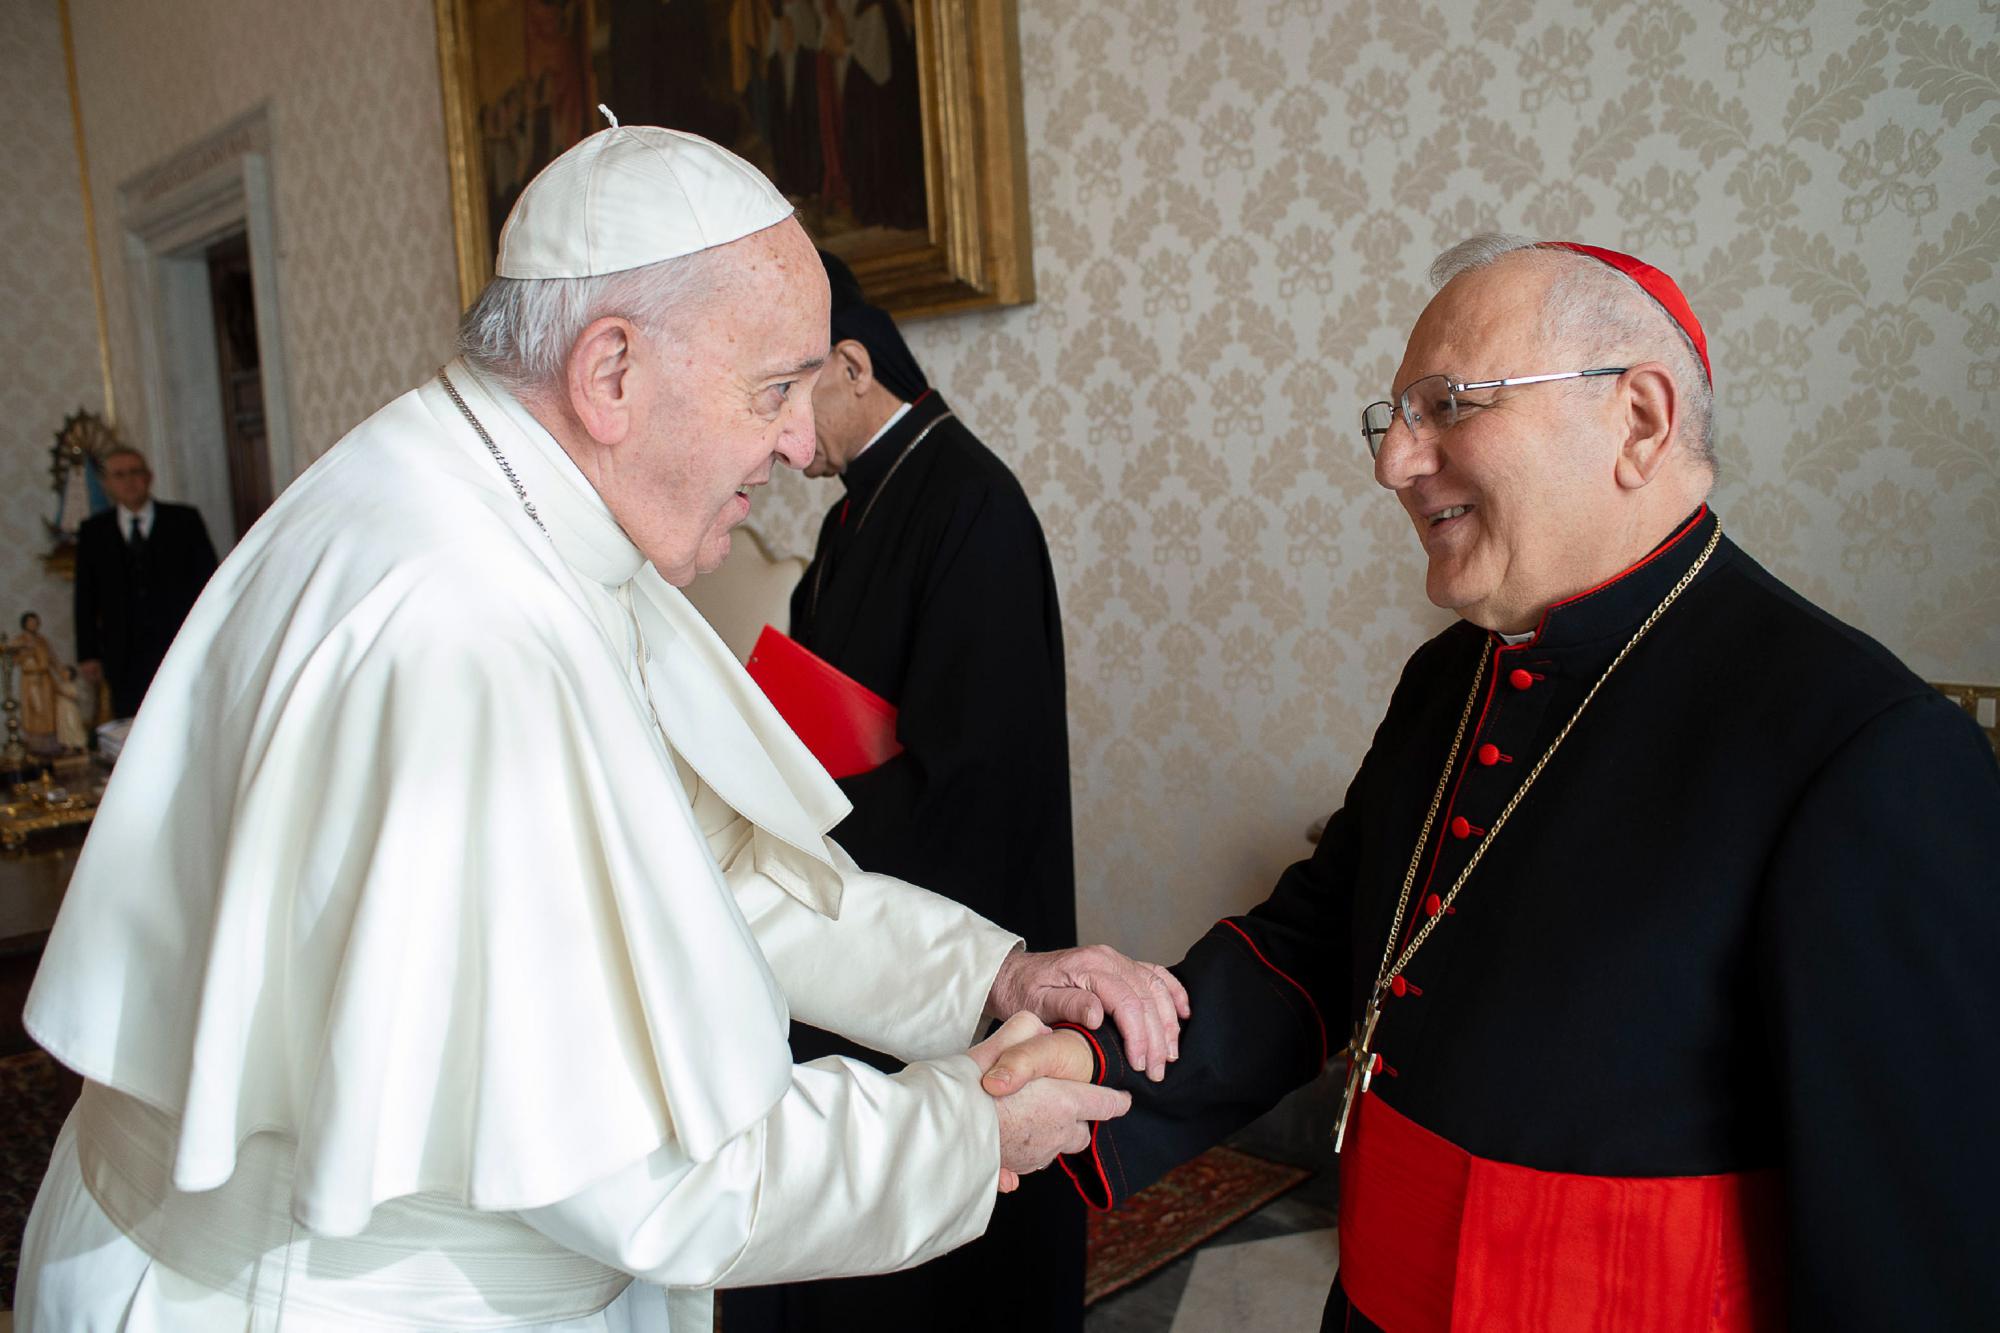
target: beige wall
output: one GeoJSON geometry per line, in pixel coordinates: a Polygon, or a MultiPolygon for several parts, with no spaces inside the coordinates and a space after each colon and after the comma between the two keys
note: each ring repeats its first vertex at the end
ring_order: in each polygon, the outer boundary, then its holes
{"type": "MultiPolygon", "coordinates": [[[[146,437],[119,216],[119,186],[262,103],[270,108],[282,304],[295,451],[302,463],[326,449],[351,425],[436,365],[446,351],[457,308],[433,20],[430,0],[191,0],[139,5],[112,0],[70,0],[105,283],[120,432],[136,443],[146,437]]],[[[9,0],[0,32],[0,101],[11,129],[0,215],[10,242],[0,260],[8,300],[0,317],[0,442],[6,542],[0,557],[0,611],[11,625],[16,601],[43,610],[54,642],[66,657],[73,652],[68,585],[40,572],[39,513],[53,510],[44,451],[63,415],[79,406],[103,407],[76,163],[54,0],[9,0]]]]}
{"type": "Polygon", "coordinates": [[[52,545],[44,525],[56,511],[49,466],[54,436],[66,416],[82,408],[102,412],[103,397],[82,220],[83,212],[57,11],[53,0],[10,0],[0,24],[0,123],[8,127],[7,167],[0,181],[0,386],[0,631],[12,634],[20,614],[31,609],[43,616],[43,630],[66,659],[73,654],[71,584],[45,574],[39,556],[52,545]]]}
{"type": "MultiPolygon", "coordinates": [[[[1437,249],[1491,226],[1635,250],[1682,279],[1708,328],[1717,369],[1723,479],[1715,499],[1728,531],[1796,587],[1892,646],[1926,676],[2000,681],[2000,287],[1992,273],[2000,254],[2000,60],[1994,4],[1959,0],[1714,5],[1687,0],[1375,0],[1023,0],[1021,25],[1039,304],[915,328],[912,338],[934,379],[1027,483],[1048,528],[1066,601],[1083,930],[1172,958],[1213,916],[1254,903],[1341,794],[1406,656],[1441,620],[1423,601],[1419,549],[1398,507],[1371,483],[1354,427],[1357,406],[1386,389],[1437,249]]],[[[800,482],[786,496],[784,539],[802,547],[830,492],[800,482]]]]}
{"type": "MultiPolygon", "coordinates": [[[[1489,225],[1633,248],[1680,277],[1709,328],[1718,371],[1725,526],[1782,575],[1934,676],[2000,680],[2000,456],[1991,422],[2000,375],[1999,55],[1990,0],[1719,6],[1683,0],[1497,0],[1445,6],[1390,0],[1022,0],[1021,24],[1040,302],[1029,308],[914,326],[911,336],[934,378],[1029,486],[1049,531],[1067,611],[1083,933],[1170,958],[1214,916],[1253,903],[1340,795],[1405,656],[1444,619],[1423,602],[1417,545],[1397,507],[1370,482],[1353,426],[1356,407],[1387,384],[1436,249],[1489,225]]],[[[296,431],[314,453],[443,355],[455,307],[435,57],[428,0],[185,0],[169,7],[73,0],[99,208],[119,182],[261,101],[271,102],[296,431]]],[[[763,502],[758,522],[782,546],[803,551],[832,489],[788,478],[763,502]]],[[[31,417],[90,390],[95,349],[84,345],[67,380],[31,394],[31,417]]],[[[121,403],[135,392],[121,278],[111,278],[121,403]]]]}
{"type": "Polygon", "coordinates": [[[130,4],[117,0],[70,0],[111,321],[116,395],[126,418],[142,409],[117,213],[118,187],[260,104],[269,104],[283,324],[295,448],[303,459],[319,455],[353,424],[437,365],[446,350],[457,308],[434,25],[430,0],[176,0],[169,4],[130,4]]]}

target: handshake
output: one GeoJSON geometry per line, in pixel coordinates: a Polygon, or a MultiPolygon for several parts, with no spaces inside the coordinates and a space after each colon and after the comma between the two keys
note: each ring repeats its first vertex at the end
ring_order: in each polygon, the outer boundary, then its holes
{"type": "Polygon", "coordinates": [[[1014,951],[1002,965],[986,1004],[989,1017],[1011,1016],[994,1033],[967,1051],[982,1072],[982,1086],[996,1101],[1001,1152],[1000,1191],[1017,1189],[1021,1176],[1046,1167],[1058,1155],[1081,1151],[1091,1143],[1091,1124],[1123,1115],[1132,1101],[1129,1093],[1092,1084],[1096,1061],[1087,1040],[1074,1030],[1049,1028],[1048,1022],[1068,1022],[1095,1029],[1108,1013],[1118,1026],[1130,1067],[1159,1082],[1168,1062],[1178,1058],[1179,1023],[1190,1015],[1186,990],[1164,966],[1133,961],[1103,945],[1037,954],[1014,951]]]}

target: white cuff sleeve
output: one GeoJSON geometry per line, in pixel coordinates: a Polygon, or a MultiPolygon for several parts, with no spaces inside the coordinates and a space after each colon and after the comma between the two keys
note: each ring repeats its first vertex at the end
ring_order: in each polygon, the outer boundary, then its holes
{"type": "Polygon", "coordinates": [[[673,1143],[571,1198],[519,1214],[530,1225],[573,1251],[668,1287],[742,1286],[889,1271],[927,1261],[982,1234],[994,1205],[999,1167],[998,1119],[972,1059],[962,1056],[916,1064],[891,1077],[837,1056],[795,1068],[792,1086],[766,1119],[703,1163],[690,1163],[673,1143]]]}

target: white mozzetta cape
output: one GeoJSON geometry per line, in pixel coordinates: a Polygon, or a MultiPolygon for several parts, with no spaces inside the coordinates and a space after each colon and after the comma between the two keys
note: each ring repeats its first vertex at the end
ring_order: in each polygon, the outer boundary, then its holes
{"type": "MultiPolygon", "coordinates": [[[[354,1235],[381,1202],[423,1192],[483,1210],[533,1210],[580,1194],[668,1145],[678,1159],[704,1163],[765,1118],[792,1087],[787,1011],[910,1059],[949,1055],[974,1038],[987,986],[1013,939],[947,900],[857,870],[824,835],[848,810],[842,795],[684,598],[643,561],[567,457],[518,405],[455,362],[450,374],[518,472],[549,533],[527,517],[500,470],[435,381],[393,402],[346,437],[283,495],[216,573],[168,656],[129,739],[77,869],[26,1010],[29,1031],[67,1065],[178,1120],[170,1183],[192,1193],[226,1182],[246,1139],[265,1131],[294,1144],[292,1216],[322,1236],[354,1235]],[[676,758],[707,801],[748,821],[726,877],[696,819],[676,758]]],[[[809,1153],[894,1153],[835,1131],[809,1153]]],[[[965,1144],[974,1168],[975,1188],[991,1189],[996,1147],[965,1144]]]]}

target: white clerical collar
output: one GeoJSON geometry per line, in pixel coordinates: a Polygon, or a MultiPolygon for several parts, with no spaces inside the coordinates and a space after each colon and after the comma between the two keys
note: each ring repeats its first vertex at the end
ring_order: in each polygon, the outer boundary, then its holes
{"type": "Polygon", "coordinates": [[[1529,642],[1535,637],[1537,631],[1531,630],[1514,634],[1498,633],[1498,637],[1507,645],[1514,646],[1529,642]]]}
{"type": "Polygon", "coordinates": [[[482,400],[475,409],[509,459],[561,558],[581,573],[611,588],[630,582],[646,562],[583,473],[543,425],[505,388],[458,358],[447,369],[454,383],[475,390],[482,400]]]}
{"type": "Polygon", "coordinates": [[[141,509],[136,511],[128,509],[121,504],[117,506],[119,517],[118,524],[121,537],[130,540],[133,520],[137,519],[142,536],[150,538],[154,532],[156,509],[155,503],[150,497],[141,509]]]}
{"type": "Polygon", "coordinates": [[[911,410],[912,404],[905,401],[847,461],[848,466],[863,454],[911,410]]]}

